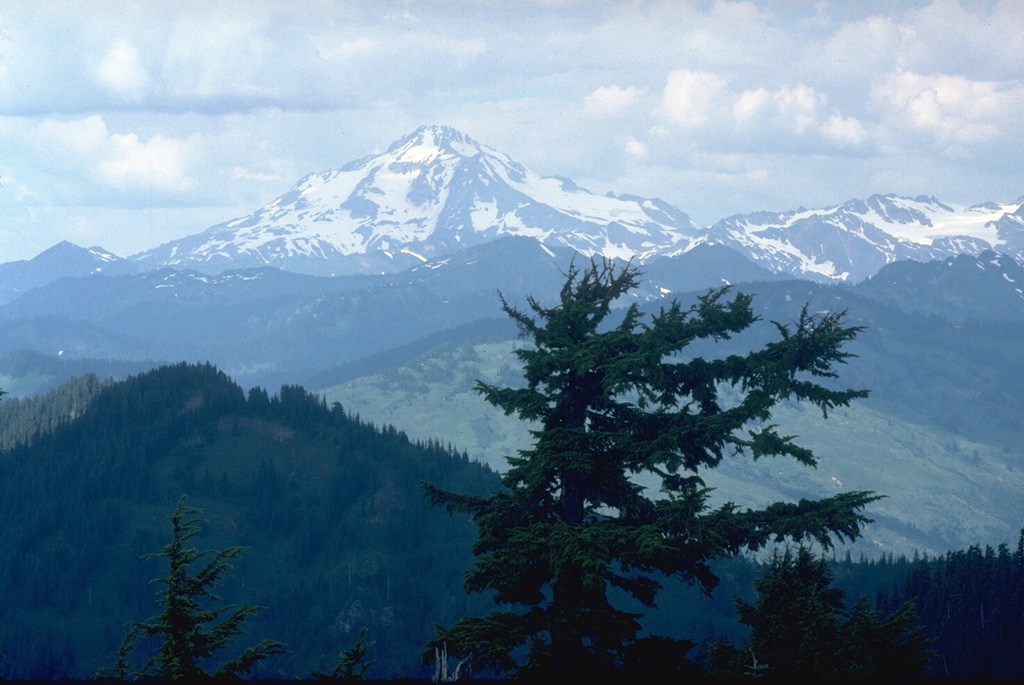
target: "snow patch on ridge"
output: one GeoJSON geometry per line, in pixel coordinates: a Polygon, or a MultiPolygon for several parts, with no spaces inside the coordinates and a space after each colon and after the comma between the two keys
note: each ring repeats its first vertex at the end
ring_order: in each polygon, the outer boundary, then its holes
{"type": "Polygon", "coordinates": [[[386,153],[357,160],[336,169],[306,176],[287,192],[248,217],[240,217],[134,257],[164,264],[261,265],[283,266],[318,261],[335,265],[349,256],[354,270],[405,269],[412,259],[433,262],[456,251],[508,235],[529,237],[552,246],[566,246],[586,255],[645,261],[654,257],[679,255],[703,244],[725,245],[768,269],[821,281],[859,280],[873,274],[881,264],[908,258],[925,260],[1003,247],[1018,260],[1024,252],[1024,217],[1017,215],[1022,203],[966,206],[942,203],[931,197],[873,196],[822,209],[735,215],[706,228],[695,225],[683,211],[660,200],[613,194],[595,195],[564,178],[539,176],[507,156],[480,144],[451,127],[424,127],[392,144],[386,153]]]}

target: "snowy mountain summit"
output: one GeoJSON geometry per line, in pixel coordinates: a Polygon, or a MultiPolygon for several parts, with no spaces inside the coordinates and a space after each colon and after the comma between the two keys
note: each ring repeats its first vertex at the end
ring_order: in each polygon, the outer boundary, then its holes
{"type": "Polygon", "coordinates": [[[238,218],[134,256],[135,260],[152,265],[184,267],[215,273],[228,268],[267,266],[319,275],[396,272],[507,236],[526,236],[552,247],[568,247],[587,256],[630,258],[641,264],[659,256],[676,256],[702,244],[725,245],[767,270],[818,281],[863,281],[891,262],[907,259],[926,261],[994,249],[1024,263],[1024,202],[962,206],[923,196],[912,198],[881,194],[823,209],[757,213],[727,217],[707,229],[694,224],[685,212],[664,201],[633,196],[595,195],[560,177],[541,177],[503,154],[448,126],[425,126],[392,144],[386,153],[359,159],[339,168],[307,176],[285,194],[249,216],[238,218]]]}
{"type": "Polygon", "coordinates": [[[386,153],[357,160],[339,168],[304,177],[292,190],[251,215],[227,222],[135,256],[139,261],[212,271],[243,266],[266,265],[318,274],[393,272],[507,235],[529,236],[549,245],[563,245],[588,255],[645,259],[656,254],[689,249],[702,230],[686,214],[668,203],[629,196],[594,195],[565,179],[539,176],[511,159],[448,126],[426,126],[392,144],[386,153]]]}
{"type": "Polygon", "coordinates": [[[783,213],[761,212],[724,218],[708,229],[706,240],[732,247],[759,265],[770,270],[813,280],[859,282],[875,274],[886,264],[907,259],[924,262],[944,259],[962,254],[977,255],[986,249],[1008,254],[1019,262],[1024,262],[1024,201],[1007,204],[988,203],[970,206],[942,202],[933,197],[906,198],[894,195],[873,195],[866,200],[851,200],[834,207],[815,210],[800,209],[783,213]]]}

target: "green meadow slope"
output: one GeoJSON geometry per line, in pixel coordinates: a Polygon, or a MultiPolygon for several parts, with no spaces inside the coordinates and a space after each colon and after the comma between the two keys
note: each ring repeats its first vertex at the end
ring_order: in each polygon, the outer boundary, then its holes
{"type": "MultiPolygon", "coordinates": [[[[800,435],[800,444],[813,450],[820,460],[817,468],[808,468],[788,459],[771,459],[755,462],[748,457],[728,457],[718,469],[702,474],[719,502],[731,501],[741,506],[759,507],[780,499],[818,498],[844,490],[873,490],[887,497],[871,506],[868,513],[875,520],[852,550],[874,557],[882,552],[911,553],[916,550],[937,553],[978,544],[1013,542],[1024,520],[1024,506],[1018,494],[1024,490],[1024,469],[1020,465],[1020,455],[1000,445],[972,439],[937,425],[898,416],[887,403],[869,398],[832,413],[826,421],[815,409],[795,404],[784,405],[774,416],[784,434],[800,435]]],[[[476,380],[513,385],[521,382],[514,350],[523,342],[508,341],[501,343],[446,345],[382,373],[356,379],[321,391],[328,403],[338,401],[367,421],[398,425],[414,439],[443,441],[498,470],[504,470],[504,457],[530,445],[529,426],[486,404],[473,389],[476,380]]]]}

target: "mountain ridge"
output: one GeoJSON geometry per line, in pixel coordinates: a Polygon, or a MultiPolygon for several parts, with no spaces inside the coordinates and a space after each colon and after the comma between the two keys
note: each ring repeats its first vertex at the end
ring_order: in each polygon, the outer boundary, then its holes
{"type": "Polygon", "coordinates": [[[1006,255],[987,250],[976,255],[962,254],[928,262],[907,260],[887,265],[872,277],[854,286],[854,291],[873,299],[909,311],[942,317],[959,324],[969,321],[1024,321],[1024,265],[1006,255]]]}
{"type": "Polygon", "coordinates": [[[0,305],[10,302],[31,289],[45,285],[61,277],[74,277],[98,274],[117,275],[136,273],[149,268],[132,260],[120,257],[99,246],[84,248],[65,240],[57,243],[31,259],[0,263],[0,305]]]}
{"type": "Polygon", "coordinates": [[[723,244],[770,271],[821,282],[859,282],[875,274],[883,265],[903,259],[925,261],[993,249],[1024,261],[1024,203],[987,203],[965,206],[926,196],[873,195],[831,207],[731,215],[705,228],[694,223],[686,212],[663,200],[630,194],[593,194],[563,176],[540,177],[516,161],[449,126],[423,126],[391,144],[384,154],[366,156],[333,169],[304,176],[291,190],[249,216],[240,217],[131,257],[139,262],[214,271],[224,267],[266,264],[321,275],[397,272],[506,235],[530,237],[546,245],[567,247],[589,257],[632,259],[640,263],[688,252],[703,244],[723,244]]]}
{"type": "Polygon", "coordinates": [[[479,143],[449,126],[424,126],[392,144],[384,154],[364,157],[334,169],[305,176],[289,191],[248,217],[241,217],[131,257],[139,262],[213,269],[230,262],[242,265],[263,263],[318,270],[322,274],[393,272],[507,235],[529,236],[547,244],[569,247],[584,254],[626,257],[652,255],[692,238],[699,229],[684,212],[660,200],[594,195],[565,178],[538,176],[504,154],[479,143]]]}
{"type": "Polygon", "coordinates": [[[305,175],[290,190],[256,211],[123,259],[101,248],[81,248],[62,242],[31,260],[0,265],[0,304],[61,275],[116,274],[170,266],[215,275],[225,270],[266,266],[317,276],[398,273],[507,236],[529,238],[551,248],[565,248],[588,257],[616,258],[646,265],[708,245],[725,246],[768,272],[814,281],[858,283],[874,275],[885,265],[907,259],[923,262],[992,250],[1024,263],[1024,196],[1011,203],[988,202],[966,206],[927,196],[874,195],[823,208],[734,214],[705,227],[695,224],[685,211],[663,200],[631,194],[592,194],[564,176],[540,176],[513,159],[449,126],[424,126],[392,143],[385,153],[361,157],[333,169],[305,175]],[[51,264],[60,253],[68,266],[51,264]]]}
{"type": "Polygon", "coordinates": [[[770,270],[819,281],[859,282],[874,275],[886,264],[908,259],[924,262],[965,254],[976,255],[987,250],[1008,254],[1019,262],[1024,261],[1024,205],[1020,200],[1011,204],[983,203],[968,207],[926,196],[908,197],[875,194],[864,200],[853,199],[836,206],[813,210],[803,208],[782,213],[762,212],[734,215],[721,220],[708,229],[708,240],[732,247],[760,265],[770,270]]]}

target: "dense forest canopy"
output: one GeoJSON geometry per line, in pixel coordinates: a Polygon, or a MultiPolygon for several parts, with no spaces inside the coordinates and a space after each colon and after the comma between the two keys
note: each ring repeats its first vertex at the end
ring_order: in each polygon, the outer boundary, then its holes
{"type": "Polygon", "coordinates": [[[205,510],[209,524],[197,541],[208,547],[239,545],[250,548],[221,592],[233,602],[268,606],[246,626],[251,637],[272,637],[288,644],[289,652],[260,665],[257,676],[289,677],[333,664],[340,649],[351,645],[364,625],[374,634],[377,677],[426,673],[418,658],[434,622],[451,620],[471,607],[459,589],[472,534],[468,521],[430,510],[417,488],[424,477],[482,493],[498,487],[497,476],[446,445],[412,443],[393,426],[371,426],[297,387],[287,386],[274,396],[257,387],[246,393],[213,366],[178,364],[136,376],[101,389],[81,415],[0,454],[0,648],[4,674],[17,678],[81,678],[113,663],[126,621],[155,613],[150,578],[159,575],[159,567],[141,555],[159,550],[168,513],[183,492],[205,510]]]}
{"type": "MultiPolygon", "coordinates": [[[[204,509],[208,524],[197,541],[202,547],[248,546],[220,593],[228,602],[268,607],[248,622],[239,650],[269,637],[286,643],[290,653],[267,660],[255,675],[283,679],[332,670],[340,652],[352,648],[364,626],[371,648],[369,678],[430,676],[419,657],[435,623],[450,624],[463,615],[484,613],[488,599],[464,595],[462,583],[474,534],[471,522],[428,509],[417,484],[425,479],[462,492],[490,493],[499,486],[497,476],[446,445],[410,443],[395,427],[370,425],[294,386],[272,395],[259,388],[246,393],[212,366],[181,364],[142,374],[101,389],[87,411],[0,456],[0,654],[0,675],[20,679],[85,678],[115,662],[126,622],[156,612],[151,578],[161,575],[160,564],[140,557],[159,550],[166,537],[167,515],[183,492],[204,509]]],[[[833,560],[836,586],[846,589],[849,602],[865,594],[884,617],[909,598],[937,654],[927,668],[934,675],[1020,674],[1024,669],[1024,539],[1016,547],[974,548],[931,557],[833,560]]],[[[739,559],[712,567],[722,582],[710,598],[667,579],[656,610],[643,619],[647,630],[689,639],[722,638],[741,646],[747,635],[731,609],[734,594],[751,602],[757,559],[739,559]]],[[[700,660],[702,646],[690,654],[700,660]]]]}

